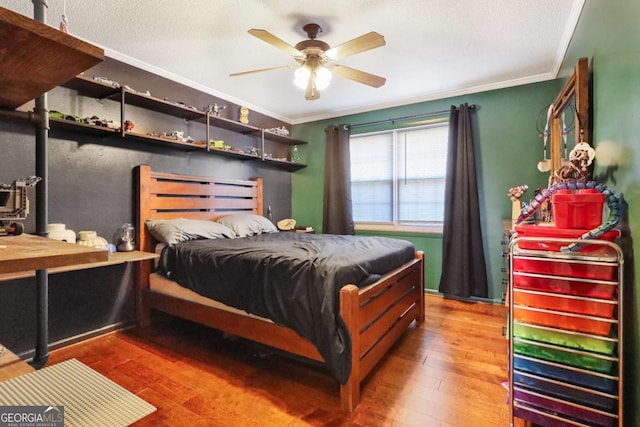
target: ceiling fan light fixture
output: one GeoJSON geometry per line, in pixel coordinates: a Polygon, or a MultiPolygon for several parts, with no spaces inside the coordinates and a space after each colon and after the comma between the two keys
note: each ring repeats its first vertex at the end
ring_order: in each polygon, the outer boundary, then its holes
{"type": "Polygon", "coordinates": [[[320,91],[327,88],[332,78],[332,72],[327,68],[315,61],[307,61],[294,72],[294,84],[298,87],[304,90],[307,88],[309,79],[312,73],[314,74],[314,83],[315,89],[320,91]]]}

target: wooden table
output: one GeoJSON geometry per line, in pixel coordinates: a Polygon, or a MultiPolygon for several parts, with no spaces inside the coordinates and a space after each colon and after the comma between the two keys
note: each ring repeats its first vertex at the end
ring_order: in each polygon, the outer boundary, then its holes
{"type": "MultiPolygon", "coordinates": [[[[107,260],[95,262],[87,262],[79,264],[73,264],[50,268],[48,270],[48,274],[53,274],[101,267],[140,261],[157,259],[160,255],[153,253],[149,253],[135,250],[128,252],[119,252],[108,254],[107,260]]],[[[17,272],[0,274],[0,282],[10,280],[20,279],[35,276],[35,270],[26,270],[17,272]]]]}
{"type": "Polygon", "coordinates": [[[25,271],[42,270],[57,267],[79,264],[104,262],[108,261],[108,252],[84,246],[27,234],[17,236],[0,236],[0,274],[25,271]]]}
{"type": "Polygon", "coordinates": [[[12,352],[4,347],[0,343],[0,347],[4,348],[3,352],[0,356],[0,381],[4,381],[28,373],[33,372],[35,369],[12,352]]]}
{"type": "MultiPolygon", "coordinates": [[[[84,246],[27,234],[16,236],[0,236],[0,274],[6,274],[24,271],[39,271],[46,279],[49,268],[63,267],[68,265],[103,262],[108,260],[108,251],[84,246]]],[[[48,357],[48,310],[47,283],[45,278],[45,284],[42,289],[38,288],[36,303],[36,354],[32,363],[36,367],[44,366],[48,357]]]]}

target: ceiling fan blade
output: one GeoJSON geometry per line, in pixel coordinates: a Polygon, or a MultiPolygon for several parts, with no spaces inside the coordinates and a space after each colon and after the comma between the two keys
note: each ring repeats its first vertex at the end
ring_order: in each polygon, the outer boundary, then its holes
{"type": "Polygon", "coordinates": [[[304,54],[294,47],[276,36],[265,30],[261,29],[251,29],[247,31],[252,35],[291,55],[295,57],[304,56],[304,54]]]}
{"type": "Polygon", "coordinates": [[[385,37],[375,32],[370,32],[330,49],[325,52],[326,56],[333,60],[337,60],[362,52],[386,45],[385,37]]]}
{"type": "Polygon", "coordinates": [[[333,73],[341,77],[348,79],[367,85],[377,88],[383,86],[386,82],[386,78],[355,69],[348,67],[335,64],[331,69],[333,73]]]}
{"type": "Polygon", "coordinates": [[[284,66],[279,66],[260,69],[251,70],[247,71],[234,73],[230,74],[230,76],[240,76],[249,74],[262,72],[280,69],[282,69],[289,68],[287,69],[295,68],[295,66],[287,65],[282,65],[284,66]]]}

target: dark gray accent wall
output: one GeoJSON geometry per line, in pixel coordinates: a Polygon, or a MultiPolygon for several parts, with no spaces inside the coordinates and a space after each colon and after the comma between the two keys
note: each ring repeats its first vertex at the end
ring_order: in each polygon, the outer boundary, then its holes
{"type": "MultiPolygon", "coordinates": [[[[225,178],[244,179],[261,176],[264,181],[264,212],[271,205],[274,221],[291,216],[291,173],[256,161],[239,160],[201,151],[184,151],[167,145],[123,139],[117,136],[102,138],[82,133],[52,129],[48,145],[49,165],[49,223],[64,223],[71,231],[94,230],[110,242],[114,232],[124,223],[134,223],[134,209],[133,168],[140,164],[147,164],[157,171],[225,178]]],[[[134,322],[134,284],[131,269],[124,265],[50,275],[49,297],[50,315],[50,343],[122,322],[134,322]]],[[[29,355],[35,344],[35,278],[0,282],[0,342],[17,353],[29,355]]],[[[25,121],[0,118],[0,182],[9,183],[35,174],[35,142],[33,125],[25,121]]],[[[49,109],[82,116],[94,115],[119,121],[119,104],[115,101],[81,97],[69,89],[57,88],[49,95],[49,109]]],[[[204,139],[204,124],[186,122],[181,119],[133,107],[127,107],[128,115],[136,124],[138,130],[153,129],[159,132],[180,129],[197,139],[204,139]]],[[[243,135],[222,129],[214,129],[216,138],[236,146],[260,146],[256,136],[243,135]]],[[[30,191],[31,214],[24,223],[27,232],[35,233],[35,191],[30,191]]]]}

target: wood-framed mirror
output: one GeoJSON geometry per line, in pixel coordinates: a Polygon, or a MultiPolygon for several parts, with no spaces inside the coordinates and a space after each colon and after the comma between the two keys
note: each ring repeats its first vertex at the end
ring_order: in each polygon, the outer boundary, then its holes
{"type": "Polygon", "coordinates": [[[566,82],[553,103],[553,107],[551,115],[551,140],[550,145],[551,175],[561,166],[565,148],[570,151],[576,143],[582,141],[590,143],[590,120],[589,79],[588,58],[580,58],[566,82]],[[575,143],[569,147],[565,147],[563,135],[566,130],[563,123],[563,114],[565,118],[569,115],[573,116],[575,143]]]}

